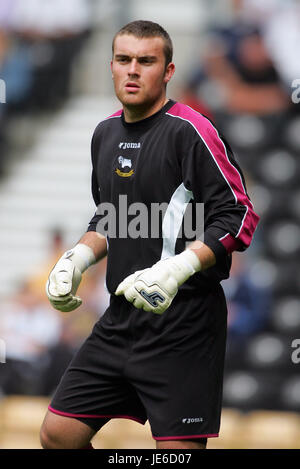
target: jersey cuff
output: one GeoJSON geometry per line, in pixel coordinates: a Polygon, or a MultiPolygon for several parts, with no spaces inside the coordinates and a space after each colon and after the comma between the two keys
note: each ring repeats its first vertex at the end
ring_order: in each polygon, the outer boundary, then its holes
{"type": "Polygon", "coordinates": [[[97,231],[96,227],[97,229],[97,223],[92,223],[91,225],[90,223],[87,229],[87,232],[93,231],[95,232],[97,231]]]}
{"type": "Polygon", "coordinates": [[[227,233],[218,240],[224,247],[229,254],[233,252],[234,251],[241,251],[245,250],[245,247],[242,242],[234,237],[229,233],[227,233]]]}
{"type": "Polygon", "coordinates": [[[210,228],[204,234],[204,242],[214,253],[217,261],[227,255],[232,253],[234,251],[243,251],[243,246],[241,242],[235,238],[229,233],[223,233],[220,229],[210,228]]]}

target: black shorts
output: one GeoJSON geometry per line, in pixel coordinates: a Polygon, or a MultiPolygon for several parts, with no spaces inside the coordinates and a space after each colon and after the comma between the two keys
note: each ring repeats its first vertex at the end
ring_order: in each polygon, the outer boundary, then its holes
{"type": "Polygon", "coordinates": [[[179,291],[173,302],[162,316],[135,309],[125,298],[112,296],[110,305],[105,313],[95,325],[91,334],[76,354],[63,376],[50,405],[48,410],[61,415],[76,418],[84,422],[96,431],[112,418],[128,418],[143,424],[149,419],[153,438],[157,440],[205,438],[218,436],[220,423],[227,315],[226,304],[222,288],[218,285],[209,292],[194,294],[179,291]]]}

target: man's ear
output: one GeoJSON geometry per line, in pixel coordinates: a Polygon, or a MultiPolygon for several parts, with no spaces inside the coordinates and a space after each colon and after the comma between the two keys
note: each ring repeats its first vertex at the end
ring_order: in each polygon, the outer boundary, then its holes
{"type": "Polygon", "coordinates": [[[112,78],[114,78],[113,73],[113,62],[111,59],[110,64],[110,65],[112,76],[112,78]]]}
{"type": "Polygon", "coordinates": [[[165,73],[164,81],[166,84],[170,81],[172,77],[175,72],[175,64],[172,62],[171,62],[167,65],[165,73]]]}

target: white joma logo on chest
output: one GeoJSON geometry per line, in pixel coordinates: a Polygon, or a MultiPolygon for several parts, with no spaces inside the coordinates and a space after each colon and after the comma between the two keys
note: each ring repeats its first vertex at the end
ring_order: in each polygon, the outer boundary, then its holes
{"type": "Polygon", "coordinates": [[[126,149],[130,148],[131,149],[139,148],[141,147],[141,143],[139,141],[138,143],[132,142],[120,142],[119,144],[119,148],[126,149]]]}

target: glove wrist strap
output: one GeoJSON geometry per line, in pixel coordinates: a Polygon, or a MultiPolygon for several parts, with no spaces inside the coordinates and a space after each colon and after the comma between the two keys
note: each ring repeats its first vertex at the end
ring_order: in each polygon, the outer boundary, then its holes
{"type": "Polygon", "coordinates": [[[63,258],[65,258],[70,259],[79,270],[82,274],[90,265],[95,264],[96,260],[93,250],[88,246],[84,244],[78,243],[73,249],[69,250],[64,253],[63,258]]]}
{"type": "Polygon", "coordinates": [[[187,249],[178,255],[186,265],[190,268],[191,272],[191,275],[201,270],[201,263],[197,255],[190,249],[187,249]]]}

